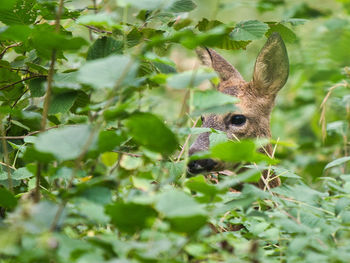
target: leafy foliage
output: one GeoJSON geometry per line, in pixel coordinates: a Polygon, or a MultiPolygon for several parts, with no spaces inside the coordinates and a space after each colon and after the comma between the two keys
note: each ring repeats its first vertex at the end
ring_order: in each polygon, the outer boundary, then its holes
{"type": "Polygon", "coordinates": [[[0,263],[63,262],[107,262],[111,263],[170,262],[350,262],[350,185],[349,164],[350,77],[349,58],[350,33],[349,0],[309,1],[258,0],[254,1],[164,0],[75,1],[7,0],[0,3],[0,154],[0,263]],[[258,49],[272,32],[279,32],[286,43],[291,65],[289,81],[279,96],[271,120],[273,139],[232,141],[221,131],[200,127],[202,114],[225,113],[236,110],[236,98],[211,89],[209,83],[218,84],[217,74],[210,69],[198,67],[193,50],[201,46],[211,47],[223,53],[249,79],[258,49]],[[189,177],[186,172],[188,160],[207,157],[230,162],[230,171],[189,177]],[[188,146],[193,137],[204,132],[209,133],[210,150],[188,157],[188,146]],[[282,186],[272,189],[255,187],[263,172],[281,177],[282,186]],[[274,157],[261,153],[268,142],[274,147],[274,157]]]}

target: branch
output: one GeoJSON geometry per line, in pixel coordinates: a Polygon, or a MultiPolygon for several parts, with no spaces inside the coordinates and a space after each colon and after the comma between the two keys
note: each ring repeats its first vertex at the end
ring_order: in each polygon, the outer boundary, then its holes
{"type": "Polygon", "coordinates": [[[0,54],[0,58],[1,60],[7,51],[9,49],[13,47],[16,47],[22,45],[22,43],[16,43],[12,44],[4,48],[4,49],[0,54]]]}
{"type": "Polygon", "coordinates": [[[25,78],[10,84],[0,88],[0,90],[3,90],[13,86],[24,81],[30,80],[36,78],[45,78],[48,76],[46,75],[32,75],[34,76],[27,77],[25,78]]]}
{"type": "MultiPolygon", "coordinates": [[[[51,59],[50,68],[49,68],[47,80],[47,88],[46,95],[44,100],[44,104],[43,108],[41,126],[41,131],[44,131],[46,127],[49,107],[51,96],[52,91],[53,77],[55,68],[56,54],[56,50],[54,49],[52,50],[51,59]]],[[[34,201],[36,202],[40,201],[40,181],[42,165],[39,161],[37,167],[36,180],[36,184],[34,197],[34,201]]],[[[63,9],[64,5],[64,0],[59,0],[59,5],[56,13],[55,28],[56,33],[60,33],[60,22],[63,9]]]]}

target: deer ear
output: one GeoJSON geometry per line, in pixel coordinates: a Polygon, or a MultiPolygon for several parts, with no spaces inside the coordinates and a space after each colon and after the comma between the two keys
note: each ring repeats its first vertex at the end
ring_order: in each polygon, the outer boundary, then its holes
{"type": "Polygon", "coordinates": [[[226,60],[216,52],[214,50],[206,48],[197,48],[196,52],[198,56],[204,65],[211,67],[218,73],[222,81],[223,80],[227,80],[231,78],[238,78],[243,80],[243,79],[240,73],[226,60]]]}
{"type": "Polygon", "coordinates": [[[260,94],[264,95],[268,95],[275,96],[279,90],[283,87],[287,80],[289,72],[289,64],[287,51],[284,43],[280,35],[275,31],[268,39],[266,43],[260,52],[257,58],[254,69],[253,80],[254,87],[260,94]]]}

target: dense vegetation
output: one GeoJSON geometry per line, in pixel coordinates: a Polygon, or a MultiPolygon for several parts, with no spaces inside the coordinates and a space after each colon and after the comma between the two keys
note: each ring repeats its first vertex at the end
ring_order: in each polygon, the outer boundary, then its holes
{"type": "Polygon", "coordinates": [[[124,263],[131,262],[350,262],[350,198],[349,149],[350,97],[349,93],[350,61],[350,0],[244,0],[240,1],[218,0],[2,0],[0,6],[0,126],[1,136],[0,189],[0,262],[77,262],[81,263],[96,262],[124,263]],[[279,95],[272,116],[272,143],[275,149],[274,160],[256,154],[255,146],[267,141],[235,141],[235,151],[223,151],[232,145],[220,131],[211,130],[211,157],[249,164],[247,170],[234,176],[220,176],[218,181],[203,175],[186,177],[189,144],[202,131],[200,115],[209,112],[223,113],[233,109],[235,100],[206,87],[210,81],[218,83],[217,75],[211,69],[199,67],[194,50],[198,46],[212,47],[232,62],[249,81],[258,51],[272,32],[279,32],[286,43],[290,61],[290,74],[288,82],[279,95]],[[282,179],[282,186],[264,191],[254,186],[264,168],[272,170],[282,179]],[[242,184],[241,191],[231,191],[232,187],[242,184]]]}

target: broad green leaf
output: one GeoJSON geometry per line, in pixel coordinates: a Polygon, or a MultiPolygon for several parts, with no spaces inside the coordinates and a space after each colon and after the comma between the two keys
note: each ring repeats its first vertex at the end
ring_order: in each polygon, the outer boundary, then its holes
{"type": "Polygon", "coordinates": [[[96,89],[103,88],[112,88],[116,86],[116,85],[120,86],[122,84],[129,84],[134,78],[136,73],[137,67],[137,63],[133,59],[128,56],[117,55],[113,55],[108,57],[94,60],[88,62],[79,69],[77,79],[83,83],[90,84],[96,89]]]}
{"type": "Polygon", "coordinates": [[[106,13],[102,12],[100,12],[96,14],[89,14],[80,16],[76,21],[78,24],[95,26],[99,27],[112,26],[116,26],[117,24],[117,13],[113,12],[106,13]]]}
{"type": "Polygon", "coordinates": [[[204,176],[200,175],[201,176],[196,176],[191,178],[186,181],[185,186],[189,188],[189,189],[193,191],[202,193],[211,197],[212,198],[217,194],[218,190],[216,186],[212,184],[207,184],[209,183],[205,180],[204,176]]]}
{"type": "Polygon", "coordinates": [[[167,155],[170,154],[176,150],[178,146],[178,142],[176,137],[172,131],[156,116],[152,114],[148,113],[143,113],[139,112],[132,115],[127,119],[125,124],[129,131],[130,135],[132,135],[134,140],[143,146],[153,151],[165,154],[167,155]]]}
{"type": "Polygon", "coordinates": [[[97,39],[89,48],[87,56],[87,60],[93,60],[95,59],[107,57],[108,55],[115,54],[121,54],[123,49],[123,43],[122,41],[118,41],[112,37],[108,37],[104,36],[104,37],[97,39]]]}
{"type": "Polygon", "coordinates": [[[246,20],[248,21],[243,21],[237,24],[233,30],[230,34],[230,36],[233,40],[240,41],[246,41],[258,39],[262,37],[266,33],[269,28],[267,24],[264,23],[257,20],[246,20]]]}
{"type": "Polygon", "coordinates": [[[198,70],[196,71],[188,71],[177,74],[171,76],[167,78],[167,83],[171,88],[178,89],[187,89],[185,88],[195,87],[199,85],[206,80],[210,80],[218,76],[215,72],[209,72],[202,70],[198,70]]]}
{"type": "MultiPolygon", "coordinates": [[[[90,139],[91,129],[88,125],[77,125],[75,126],[66,126],[61,128],[53,129],[47,131],[38,135],[34,141],[34,145],[37,150],[43,153],[49,153],[55,156],[58,160],[62,161],[69,160],[73,160],[77,158],[82,152],[90,139]]],[[[90,146],[95,143],[96,138],[90,141],[90,146]]]]}
{"type": "Polygon", "coordinates": [[[205,91],[195,91],[193,97],[193,102],[194,110],[193,115],[198,115],[212,113],[222,114],[223,113],[232,112],[237,109],[234,104],[240,101],[235,97],[231,96],[215,90],[207,90],[205,91]]]}
{"type": "Polygon", "coordinates": [[[31,29],[29,26],[25,25],[13,25],[9,26],[5,26],[0,28],[0,39],[5,40],[23,41],[27,40],[27,39],[31,33],[31,29]]]}
{"type": "Polygon", "coordinates": [[[337,215],[342,211],[346,209],[350,204],[350,199],[345,197],[342,197],[344,198],[340,198],[336,203],[335,208],[335,214],[337,215]]]}
{"type": "Polygon", "coordinates": [[[168,190],[168,191],[161,193],[158,197],[156,205],[156,209],[166,217],[169,221],[172,227],[176,231],[183,232],[192,233],[200,229],[206,222],[206,211],[190,196],[179,190],[168,190]]]}
{"type": "Polygon", "coordinates": [[[15,207],[17,204],[17,200],[14,195],[10,191],[5,188],[0,188],[0,206],[11,209],[15,207]]]}
{"type": "Polygon", "coordinates": [[[104,205],[110,203],[112,200],[112,195],[111,190],[105,187],[99,186],[95,186],[88,188],[81,193],[81,196],[95,203],[104,205]]]}
{"type": "Polygon", "coordinates": [[[98,140],[98,148],[100,152],[104,152],[111,151],[116,147],[121,145],[126,139],[124,135],[119,131],[107,130],[109,131],[102,131],[99,133],[98,140]]]}
{"type": "Polygon", "coordinates": [[[106,206],[105,210],[106,214],[110,216],[112,222],[120,231],[130,233],[134,233],[138,231],[142,230],[151,226],[154,219],[156,217],[157,213],[151,206],[147,205],[140,204],[134,203],[125,203],[120,201],[110,205],[106,206]]]}
{"type": "Polygon", "coordinates": [[[202,43],[208,46],[215,47],[228,50],[243,49],[247,48],[245,47],[252,41],[240,41],[232,40],[230,37],[228,33],[231,32],[233,28],[229,26],[227,26],[221,22],[217,20],[215,20],[209,21],[208,19],[204,18],[195,26],[197,27],[199,31],[203,32],[207,32],[212,29],[216,27],[221,27],[225,28],[224,33],[223,35],[216,37],[210,37],[202,43]]]}
{"type": "Polygon", "coordinates": [[[52,98],[49,106],[49,110],[48,113],[51,114],[63,113],[67,113],[73,105],[77,97],[77,93],[75,92],[69,92],[67,93],[55,94],[52,98]]]}
{"type": "Polygon", "coordinates": [[[106,152],[101,155],[101,160],[103,164],[109,167],[113,166],[117,161],[118,159],[119,154],[114,152],[106,152]]]}
{"type": "Polygon", "coordinates": [[[5,24],[11,25],[16,24],[33,24],[35,21],[37,17],[38,13],[37,14],[38,9],[36,7],[36,0],[15,0],[17,1],[9,0],[2,0],[0,6],[1,4],[2,8],[0,8],[0,21],[4,23],[5,24]]]}
{"type": "Polygon", "coordinates": [[[218,144],[211,148],[211,156],[219,159],[224,161],[233,162],[243,161],[248,162],[256,162],[265,161],[269,163],[273,163],[275,161],[265,155],[257,152],[257,150],[254,141],[230,141],[218,144]]]}
{"type": "Polygon", "coordinates": [[[165,6],[169,0],[141,0],[143,1],[135,0],[122,0],[118,3],[124,5],[130,5],[139,9],[151,10],[154,9],[160,8],[165,6]]]}
{"type": "Polygon", "coordinates": [[[32,97],[41,97],[45,95],[45,88],[44,83],[45,85],[46,78],[38,78],[34,79],[29,82],[29,86],[30,92],[32,97]]]}
{"type": "Polygon", "coordinates": [[[35,27],[31,36],[31,43],[36,49],[39,53],[44,55],[49,58],[53,49],[58,50],[77,50],[88,43],[82,37],[73,37],[65,33],[61,33],[59,34],[54,31],[54,27],[50,26],[46,24],[43,24],[35,27]]]}
{"type": "Polygon", "coordinates": [[[176,13],[187,12],[189,12],[195,9],[197,5],[191,0],[175,0],[172,4],[167,10],[168,11],[176,13]]]}
{"type": "Polygon", "coordinates": [[[289,42],[292,43],[296,41],[297,39],[297,37],[295,33],[290,29],[284,25],[280,23],[275,23],[273,24],[269,24],[270,29],[265,33],[266,37],[268,37],[274,32],[278,32],[281,36],[285,42],[289,42]]]}
{"type": "Polygon", "coordinates": [[[30,178],[34,176],[34,174],[29,171],[28,170],[26,167],[22,167],[18,169],[13,172],[12,177],[13,180],[19,180],[26,179],[30,178]]]}
{"type": "Polygon", "coordinates": [[[343,158],[339,158],[327,164],[324,169],[328,169],[333,167],[338,166],[347,162],[350,161],[350,157],[341,157],[343,158]]]}

